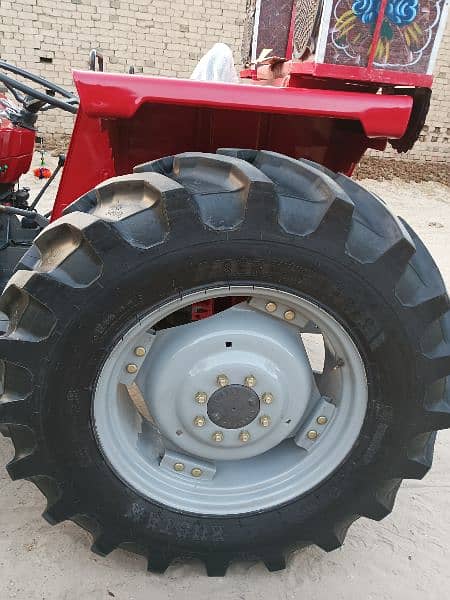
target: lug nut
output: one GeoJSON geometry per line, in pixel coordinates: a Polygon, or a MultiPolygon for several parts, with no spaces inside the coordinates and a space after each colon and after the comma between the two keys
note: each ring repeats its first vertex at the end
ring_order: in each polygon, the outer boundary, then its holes
{"type": "Polygon", "coordinates": [[[183,472],[185,468],[185,466],[183,463],[179,462],[178,462],[173,465],[173,469],[177,472],[183,472]]]}
{"type": "Polygon", "coordinates": [[[317,424],[322,425],[323,425],[327,424],[328,420],[329,419],[325,416],[319,416],[316,420],[317,424]]]}
{"type": "Polygon", "coordinates": [[[272,313],[276,311],[277,309],[277,304],[273,302],[268,302],[267,304],[266,302],[265,308],[267,312],[272,313]]]}
{"type": "Polygon", "coordinates": [[[205,404],[207,401],[207,394],[204,392],[197,392],[195,396],[195,399],[197,403],[201,404],[205,404]]]}
{"type": "Polygon", "coordinates": [[[212,434],[212,438],[214,442],[219,443],[223,441],[224,437],[223,433],[219,431],[217,431],[212,434]]]}
{"type": "Polygon", "coordinates": [[[271,393],[267,393],[267,392],[262,395],[262,401],[267,405],[268,405],[272,404],[273,400],[273,396],[271,393]]]}
{"type": "Polygon", "coordinates": [[[202,469],[198,468],[199,467],[195,467],[191,470],[191,474],[192,476],[197,478],[202,476],[203,472],[202,469]]]}
{"type": "Polygon", "coordinates": [[[206,423],[206,418],[200,415],[198,416],[196,416],[193,422],[195,426],[199,427],[203,427],[206,423]]]}
{"type": "Polygon", "coordinates": [[[229,380],[227,376],[223,374],[220,374],[217,378],[217,383],[220,387],[224,387],[228,385],[229,384],[229,380]]]}
{"type": "Polygon", "coordinates": [[[269,416],[265,415],[264,415],[260,417],[259,421],[261,426],[265,427],[269,427],[271,423],[271,419],[269,416]]]}
{"type": "Polygon", "coordinates": [[[307,434],[307,438],[310,440],[316,440],[318,437],[318,432],[314,430],[309,430],[307,434]]]}
{"type": "Polygon", "coordinates": [[[144,347],[136,347],[134,351],[135,355],[139,357],[143,357],[146,353],[146,351],[144,347]]]}
{"type": "Polygon", "coordinates": [[[138,368],[136,364],[133,364],[131,363],[127,365],[126,370],[129,374],[135,374],[138,370],[138,368]]]}
{"type": "Polygon", "coordinates": [[[284,319],[288,321],[291,321],[295,319],[295,312],[291,310],[287,310],[284,314],[284,319]]]}
{"type": "Polygon", "coordinates": [[[254,387],[256,384],[256,378],[252,375],[250,375],[245,378],[245,386],[250,387],[254,387]]]}
{"type": "Polygon", "coordinates": [[[242,443],[246,443],[249,442],[251,437],[249,432],[247,431],[241,431],[239,435],[239,438],[242,443]]]}

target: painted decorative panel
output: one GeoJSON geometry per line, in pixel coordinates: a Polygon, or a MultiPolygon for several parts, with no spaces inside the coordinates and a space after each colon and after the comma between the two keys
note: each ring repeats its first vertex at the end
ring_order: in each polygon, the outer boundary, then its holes
{"type": "Polygon", "coordinates": [[[257,47],[256,58],[263,49],[273,49],[273,55],[282,57],[286,56],[287,46],[289,35],[294,0],[261,0],[260,7],[260,15],[258,27],[257,47]]]}
{"type": "MultiPolygon", "coordinates": [[[[374,67],[418,73],[430,72],[443,29],[448,7],[448,0],[388,0],[382,22],[380,38],[375,52],[374,67]]],[[[320,37],[323,47],[319,49],[320,62],[349,65],[363,67],[367,65],[374,31],[382,0],[330,0],[325,3],[324,20],[320,37]]]]}

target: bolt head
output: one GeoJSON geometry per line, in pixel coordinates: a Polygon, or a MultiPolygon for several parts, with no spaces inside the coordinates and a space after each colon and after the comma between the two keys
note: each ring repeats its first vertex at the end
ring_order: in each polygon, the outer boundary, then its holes
{"type": "Polygon", "coordinates": [[[327,424],[328,420],[329,419],[325,416],[318,416],[316,420],[317,424],[322,425],[323,425],[327,424]]]}
{"type": "Polygon", "coordinates": [[[245,378],[245,386],[253,388],[256,384],[256,378],[252,375],[250,375],[245,378]]]}
{"type": "Polygon", "coordinates": [[[206,393],[204,392],[200,392],[200,391],[196,393],[195,398],[196,402],[200,404],[204,404],[206,403],[208,398],[206,393]]]}
{"type": "Polygon", "coordinates": [[[130,374],[135,374],[138,370],[138,368],[136,364],[131,363],[126,366],[126,371],[130,374]]]}
{"type": "Polygon", "coordinates": [[[266,302],[265,308],[267,312],[272,313],[276,311],[277,309],[277,304],[273,302],[268,302],[267,304],[266,302]]]}
{"type": "Polygon", "coordinates": [[[183,472],[185,468],[185,466],[183,463],[179,462],[175,463],[174,462],[173,469],[177,472],[183,472]]]}
{"type": "Polygon", "coordinates": [[[195,417],[193,422],[195,426],[200,427],[201,427],[205,426],[206,422],[206,420],[204,416],[199,415],[195,417]]]}
{"type": "Polygon", "coordinates": [[[284,319],[288,321],[290,321],[294,320],[296,315],[294,311],[290,310],[286,310],[284,314],[284,319]]]}
{"type": "Polygon", "coordinates": [[[268,415],[264,415],[260,417],[259,421],[261,426],[265,427],[269,427],[271,424],[271,419],[268,415]]]}
{"type": "Polygon", "coordinates": [[[140,347],[136,347],[134,351],[135,355],[139,357],[143,357],[146,353],[146,349],[144,347],[138,346],[140,347]]]}
{"type": "Polygon", "coordinates": [[[249,432],[247,431],[241,431],[239,435],[239,439],[242,443],[246,443],[250,441],[251,436],[249,432]]]}
{"type": "Polygon", "coordinates": [[[314,430],[311,430],[307,432],[307,438],[310,440],[316,440],[318,437],[318,432],[314,430]]]}
{"type": "Polygon", "coordinates": [[[228,377],[224,374],[220,374],[217,378],[217,383],[220,387],[224,387],[228,385],[229,385],[229,381],[228,377]]]}
{"type": "Polygon", "coordinates": [[[267,405],[269,405],[273,403],[273,394],[267,392],[262,395],[262,401],[267,405]]]}
{"type": "Polygon", "coordinates": [[[221,431],[217,431],[212,434],[212,440],[217,443],[219,443],[223,441],[224,437],[223,433],[221,431]]]}
{"type": "Polygon", "coordinates": [[[197,478],[202,476],[203,474],[203,473],[202,469],[198,468],[199,467],[195,467],[191,470],[191,474],[192,476],[197,478]]]}

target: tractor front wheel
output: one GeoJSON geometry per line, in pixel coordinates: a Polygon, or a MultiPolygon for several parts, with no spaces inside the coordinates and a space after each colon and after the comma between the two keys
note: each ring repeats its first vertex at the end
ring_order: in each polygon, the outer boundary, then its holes
{"type": "Polygon", "coordinates": [[[10,319],[7,332],[0,339],[4,391],[0,401],[0,423],[7,427],[17,453],[7,468],[12,478],[32,480],[49,499],[44,517],[53,524],[70,519],[93,534],[93,550],[105,556],[119,546],[147,556],[149,569],[162,573],[176,558],[202,559],[210,575],[222,575],[233,560],[262,560],[271,571],[283,568],[289,551],[313,543],[328,551],[340,546],[351,523],[361,515],[378,520],[390,513],[402,478],[422,478],[431,466],[436,430],[450,426],[450,317],[448,297],[436,266],[415,233],[390,213],[385,204],[349,179],[313,163],[263,151],[222,150],[215,154],[186,153],[138,166],[133,174],[108,180],[72,204],[61,217],[39,235],[6,288],[0,306],[10,319]]]}

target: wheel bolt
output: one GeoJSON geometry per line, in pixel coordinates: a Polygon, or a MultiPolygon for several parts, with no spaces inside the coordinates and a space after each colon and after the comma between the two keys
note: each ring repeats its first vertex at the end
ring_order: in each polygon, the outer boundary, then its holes
{"type": "Polygon", "coordinates": [[[193,422],[194,422],[194,425],[198,427],[203,427],[206,423],[206,418],[200,415],[198,416],[196,416],[193,422]]]}
{"type": "Polygon", "coordinates": [[[307,434],[307,438],[310,440],[316,440],[318,437],[318,432],[314,430],[309,430],[307,434]]]}
{"type": "Polygon", "coordinates": [[[195,396],[195,399],[197,403],[201,404],[205,404],[207,401],[207,394],[204,392],[197,392],[195,396]]]}
{"type": "Polygon", "coordinates": [[[249,442],[251,437],[249,432],[247,431],[241,431],[239,435],[239,438],[242,443],[246,443],[249,442]]]}
{"type": "Polygon", "coordinates": [[[316,420],[317,424],[322,425],[323,425],[327,424],[328,420],[329,419],[325,416],[319,416],[316,420]]]}
{"type": "Polygon", "coordinates": [[[202,476],[203,472],[202,469],[198,468],[199,467],[195,467],[191,470],[191,474],[192,476],[197,478],[202,476]]]}
{"type": "Polygon", "coordinates": [[[185,466],[183,463],[179,462],[178,462],[173,465],[173,469],[177,472],[183,472],[185,468],[185,466]]]}
{"type": "Polygon", "coordinates": [[[127,372],[131,374],[135,374],[138,370],[138,368],[136,364],[133,364],[131,363],[127,365],[126,370],[127,372]]]}
{"type": "Polygon", "coordinates": [[[277,309],[277,304],[273,302],[268,302],[265,307],[266,311],[270,313],[272,313],[276,311],[277,309]]]}
{"type": "Polygon", "coordinates": [[[291,310],[287,310],[284,314],[284,319],[288,321],[291,321],[295,319],[295,312],[291,310]]]}
{"type": "Polygon", "coordinates": [[[271,419],[269,416],[265,415],[264,415],[260,417],[259,421],[261,426],[265,427],[269,427],[271,423],[271,419]]]}
{"type": "Polygon", "coordinates": [[[254,387],[256,384],[256,378],[252,375],[250,375],[245,378],[245,386],[250,387],[254,387]]]}
{"type": "Polygon", "coordinates": [[[135,355],[139,357],[143,357],[146,353],[146,351],[144,347],[136,347],[134,351],[135,355]]]}
{"type": "Polygon", "coordinates": [[[267,393],[267,392],[262,395],[262,401],[267,405],[268,405],[272,404],[273,400],[273,396],[271,393],[267,393]]]}
{"type": "Polygon", "coordinates": [[[224,387],[228,385],[229,384],[229,380],[227,376],[223,374],[220,374],[217,378],[217,383],[220,387],[224,387]]]}
{"type": "Polygon", "coordinates": [[[212,434],[212,438],[214,442],[219,443],[223,441],[224,437],[223,433],[219,431],[217,431],[212,434]]]}

